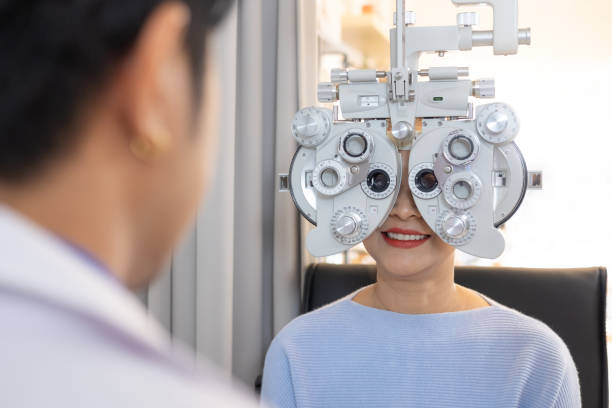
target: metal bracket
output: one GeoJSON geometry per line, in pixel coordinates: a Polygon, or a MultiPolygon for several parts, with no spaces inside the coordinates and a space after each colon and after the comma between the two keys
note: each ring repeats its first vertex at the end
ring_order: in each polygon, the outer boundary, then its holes
{"type": "Polygon", "coordinates": [[[541,171],[529,171],[528,174],[527,188],[530,189],[540,190],[543,189],[543,172],[541,171]]]}
{"type": "Polygon", "coordinates": [[[289,190],[289,175],[286,173],[282,173],[278,175],[279,177],[279,192],[288,192],[289,190]]]}

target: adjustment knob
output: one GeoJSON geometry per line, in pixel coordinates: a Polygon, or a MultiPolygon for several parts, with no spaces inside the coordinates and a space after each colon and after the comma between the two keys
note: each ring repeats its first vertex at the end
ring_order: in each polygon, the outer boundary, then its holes
{"type": "Polygon", "coordinates": [[[368,221],[365,213],[361,210],[352,206],[348,206],[336,212],[331,221],[331,227],[334,237],[340,242],[346,245],[353,245],[363,240],[366,236],[368,228],[368,221]]]}
{"type": "Polygon", "coordinates": [[[519,129],[518,119],[513,111],[508,105],[501,103],[494,103],[482,107],[477,116],[477,128],[480,135],[488,142],[494,144],[503,144],[512,141],[518,133],[519,129]]]}
{"type": "Polygon", "coordinates": [[[452,215],[447,218],[444,222],[443,227],[445,232],[449,237],[458,238],[464,235],[468,229],[468,226],[466,221],[462,216],[452,215]]]}
{"type": "Polygon", "coordinates": [[[348,71],[344,69],[335,68],[331,70],[330,78],[331,76],[331,82],[336,84],[347,83],[348,81],[348,71]]]}
{"type": "Polygon", "coordinates": [[[316,146],[325,140],[331,131],[332,121],[330,110],[314,107],[309,107],[300,110],[295,115],[292,124],[292,134],[300,145],[307,147],[312,147],[316,146]]]}
{"type": "Polygon", "coordinates": [[[318,98],[319,102],[324,103],[332,103],[338,100],[338,92],[336,84],[329,82],[323,82],[318,84],[318,98]]]}
{"type": "Polygon", "coordinates": [[[436,230],[438,234],[443,240],[451,245],[460,246],[469,242],[473,237],[476,230],[476,221],[469,211],[462,212],[446,211],[440,215],[436,221],[436,230]]]}
{"type": "Polygon", "coordinates": [[[392,124],[392,135],[396,140],[401,141],[407,139],[413,135],[413,128],[408,122],[404,121],[400,121],[392,124]]]}
{"type": "Polygon", "coordinates": [[[508,115],[504,112],[498,112],[500,111],[491,113],[485,120],[487,130],[494,134],[498,134],[502,132],[506,129],[508,125],[509,119],[508,115]]]}
{"type": "Polygon", "coordinates": [[[345,236],[349,236],[355,233],[358,227],[358,223],[353,214],[349,215],[343,215],[337,222],[335,227],[335,231],[338,235],[345,236]]]}
{"type": "Polygon", "coordinates": [[[473,81],[472,86],[472,96],[479,98],[495,98],[495,79],[481,79],[479,80],[473,81]]]}
{"type": "Polygon", "coordinates": [[[465,27],[478,25],[479,23],[479,15],[475,12],[464,12],[462,13],[458,13],[457,16],[457,24],[460,26],[465,26],[465,27]]]}

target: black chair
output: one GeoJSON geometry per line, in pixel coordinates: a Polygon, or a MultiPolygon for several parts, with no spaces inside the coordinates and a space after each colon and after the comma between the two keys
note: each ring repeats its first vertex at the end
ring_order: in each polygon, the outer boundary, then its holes
{"type": "MultiPolygon", "coordinates": [[[[457,283],[480,292],[501,303],[544,322],[564,340],[571,352],[577,366],[581,386],[583,408],[608,408],[607,352],[605,328],[606,282],[606,268],[600,267],[573,269],[535,269],[492,267],[455,267],[455,279],[457,283]]],[[[306,272],[302,306],[302,313],[311,311],[351,293],[362,287],[375,282],[376,272],[374,265],[351,265],[311,264],[306,272]]]]}

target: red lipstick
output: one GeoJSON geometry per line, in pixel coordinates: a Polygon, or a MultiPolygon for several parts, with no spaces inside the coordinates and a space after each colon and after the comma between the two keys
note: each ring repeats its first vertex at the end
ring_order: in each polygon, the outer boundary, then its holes
{"type": "Polygon", "coordinates": [[[419,246],[425,243],[430,237],[430,236],[419,231],[411,230],[396,228],[392,228],[381,233],[386,243],[394,247],[406,249],[411,249],[419,246]],[[426,238],[419,240],[400,240],[392,238],[387,233],[394,233],[408,235],[424,235],[426,238]]]}

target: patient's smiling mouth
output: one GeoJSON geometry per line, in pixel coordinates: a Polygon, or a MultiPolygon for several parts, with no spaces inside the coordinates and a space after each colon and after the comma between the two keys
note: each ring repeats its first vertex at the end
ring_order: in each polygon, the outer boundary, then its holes
{"type": "Polygon", "coordinates": [[[406,249],[411,249],[419,246],[425,243],[431,236],[415,230],[396,228],[392,228],[381,233],[386,243],[394,247],[406,249]]]}

